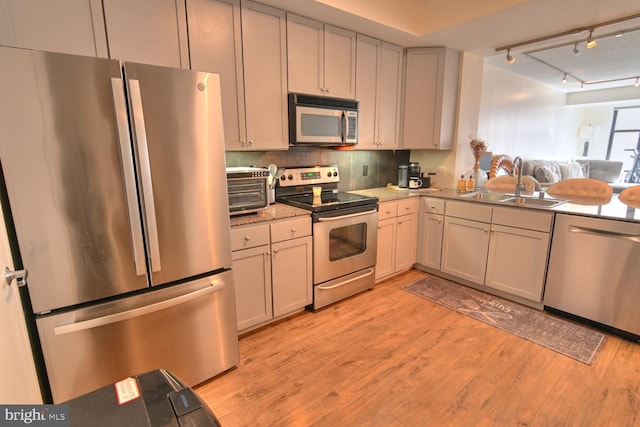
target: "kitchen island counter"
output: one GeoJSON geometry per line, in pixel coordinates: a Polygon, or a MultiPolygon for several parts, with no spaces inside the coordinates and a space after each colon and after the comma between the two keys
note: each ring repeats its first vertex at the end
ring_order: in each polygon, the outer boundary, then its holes
{"type": "MultiPolygon", "coordinates": [[[[545,210],[555,213],[562,213],[606,219],[611,219],[632,222],[640,222],[640,207],[628,206],[618,199],[617,193],[609,200],[603,202],[579,200],[569,201],[552,208],[544,208],[533,206],[517,206],[497,201],[484,200],[465,197],[468,193],[459,193],[452,189],[434,189],[402,190],[398,191],[384,187],[368,189],[353,191],[353,193],[378,197],[380,202],[402,199],[402,198],[426,196],[451,200],[464,201],[525,209],[545,210]]],[[[538,197],[539,193],[535,191],[531,197],[538,197]]]]}

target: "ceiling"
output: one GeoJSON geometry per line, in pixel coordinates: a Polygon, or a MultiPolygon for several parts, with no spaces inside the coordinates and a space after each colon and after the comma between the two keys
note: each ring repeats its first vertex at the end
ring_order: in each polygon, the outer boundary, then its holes
{"type": "Polygon", "coordinates": [[[640,77],[640,17],[617,24],[598,27],[593,34],[599,45],[592,49],[585,48],[588,31],[510,49],[516,61],[509,65],[506,60],[506,50],[496,52],[496,48],[509,46],[570,31],[640,14],[640,2],[636,0],[482,0],[257,0],[267,4],[406,47],[419,46],[446,46],[459,51],[466,51],[484,57],[487,63],[544,83],[566,92],[580,91],[581,82],[585,82],[583,90],[603,89],[624,86],[633,86],[636,77],[640,77]],[[576,41],[581,54],[575,55],[573,51],[576,41]],[[624,32],[623,37],[614,37],[620,31],[624,32]],[[567,75],[566,83],[562,83],[565,71],[567,75]],[[615,79],[626,80],[594,83],[615,79]]]}

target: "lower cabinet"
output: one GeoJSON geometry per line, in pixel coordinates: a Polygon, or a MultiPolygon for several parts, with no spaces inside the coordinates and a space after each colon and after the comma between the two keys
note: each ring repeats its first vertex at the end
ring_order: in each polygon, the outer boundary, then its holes
{"type": "Polygon", "coordinates": [[[379,207],[378,220],[378,232],[376,274],[376,281],[392,274],[411,268],[416,261],[418,209],[418,198],[413,197],[400,200],[381,203],[379,207]]]}
{"type": "Polygon", "coordinates": [[[552,213],[516,208],[505,208],[479,204],[453,201],[446,204],[442,250],[441,271],[472,283],[489,287],[536,302],[541,302],[544,285],[553,215],[552,213]]]}
{"type": "Polygon", "coordinates": [[[444,222],[445,200],[426,197],[421,197],[420,202],[420,206],[418,230],[417,263],[436,270],[440,270],[441,263],[444,222]]]}
{"type": "Polygon", "coordinates": [[[537,302],[542,301],[550,242],[550,234],[553,214],[542,212],[513,212],[515,209],[501,208],[494,208],[494,216],[491,233],[485,282],[486,286],[490,287],[537,302]]]}
{"type": "Polygon", "coordinates": [[[309,216],[305,217],[231,228],[231,234],[233,257],[233,266],[236,294],[236,306],[238,331],[242,332],[302,309],[312,302],[312,253],[311,220],[309,216]]]}

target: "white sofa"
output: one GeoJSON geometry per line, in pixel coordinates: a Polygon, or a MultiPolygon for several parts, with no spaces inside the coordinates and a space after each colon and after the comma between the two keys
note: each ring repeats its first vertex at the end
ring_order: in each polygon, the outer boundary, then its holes
{"type": "Polygon", "coordinates": [[[533,177],[536,181],[536,190],[542,190],[551,185],[562,180],[573,178],[589,178],[601,180],[606,182],[612,186],[614,192],[618,193],[629,186],[629,184],[622,182],[622,172],[623,162],[621,161],[590,159],[578,159],[574,161],[546,160],[539,160],[523,160],[522,175],[533,177]]]}

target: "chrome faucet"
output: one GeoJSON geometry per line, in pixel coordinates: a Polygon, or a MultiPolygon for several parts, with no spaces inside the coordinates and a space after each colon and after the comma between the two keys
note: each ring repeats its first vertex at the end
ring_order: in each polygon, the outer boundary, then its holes
{"type": "Polygon", "coordinates": [[[520,197],[522,188],[523,190],[525,185],[522,185],[522,166],[523,162],[521,156],[516,156],[513,161],[513,166],[511,175],[517,172],[517,179],[515,191],[515,197],[520,197]]]}

